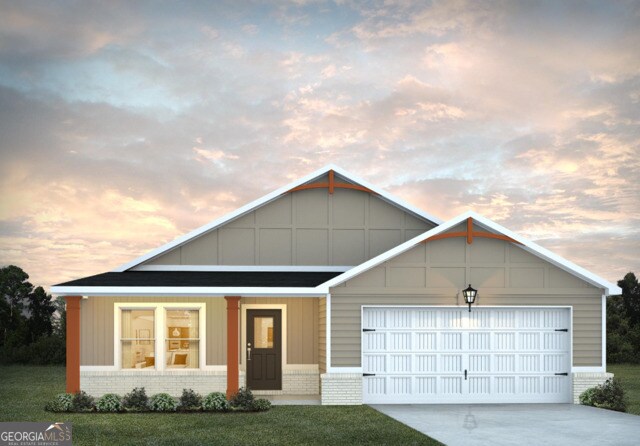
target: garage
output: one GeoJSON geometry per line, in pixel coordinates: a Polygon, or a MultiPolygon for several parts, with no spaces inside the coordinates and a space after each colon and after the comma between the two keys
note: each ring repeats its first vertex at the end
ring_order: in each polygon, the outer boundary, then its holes
{"type": "Polygon", "coordinates": [[[363,306],[362,311],[362,340],[363,402],[371,404],[453,403],[571,403],[571,309],[567,307],[475,307],[470,311],[460,307],[393,307],[363,306]]]}

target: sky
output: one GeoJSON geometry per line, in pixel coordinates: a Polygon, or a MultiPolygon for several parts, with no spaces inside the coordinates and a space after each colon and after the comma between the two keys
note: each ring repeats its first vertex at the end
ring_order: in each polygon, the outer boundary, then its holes
{"type": "Polygon", "coordinates": [[[90,1],[18,2],[0,0],[0,265],[17,264],[28,272],[34,284],[45,286],[109,270],[331,162],[446,221],[470,208],[613,282],[631,270],[640,274],[640,1],[633,2],[381,1],[169,2],[90,1]]]}

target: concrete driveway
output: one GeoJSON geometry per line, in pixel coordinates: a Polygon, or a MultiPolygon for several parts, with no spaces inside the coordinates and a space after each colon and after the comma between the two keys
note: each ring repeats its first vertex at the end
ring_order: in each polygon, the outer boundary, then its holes
{"type": "Polygon", "coordinates": [[[502,445],[587,446],[591,445],[634,446],[640,444],[640,416],[621,413],[584,406],[567,404],[519,404],[517,405],[371,405],[377,410],[449,446],[502,445]]]}

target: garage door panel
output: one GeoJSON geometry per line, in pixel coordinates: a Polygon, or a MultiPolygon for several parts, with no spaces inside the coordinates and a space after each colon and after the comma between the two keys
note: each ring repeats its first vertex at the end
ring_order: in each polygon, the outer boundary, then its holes
{"type": "Polygon", "coordinates": [[[474,308],[472,312],[455,308],[391,307],[364,307],[362,332],[364,384],[363,389],[365,403],[470,403],[570,402],[570,378],[561,374],[570,372],[570,312],[566,308],[474,308]]]}

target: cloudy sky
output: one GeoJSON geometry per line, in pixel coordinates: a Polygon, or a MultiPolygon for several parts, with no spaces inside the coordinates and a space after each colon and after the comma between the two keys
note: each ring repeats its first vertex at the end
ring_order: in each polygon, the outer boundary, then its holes
{"type": "Polygon", "coordinates": [[[337,164],[445,220],[471,208],[613,282],[629,271],[640,271],[640,2],[564,2],[400,1],[368,2],[298,0],[293,2],[193,2],[0,2],[0,263],[23,266],[36,284],[46,285],[110,269],[328,163],[337,164]]]}

